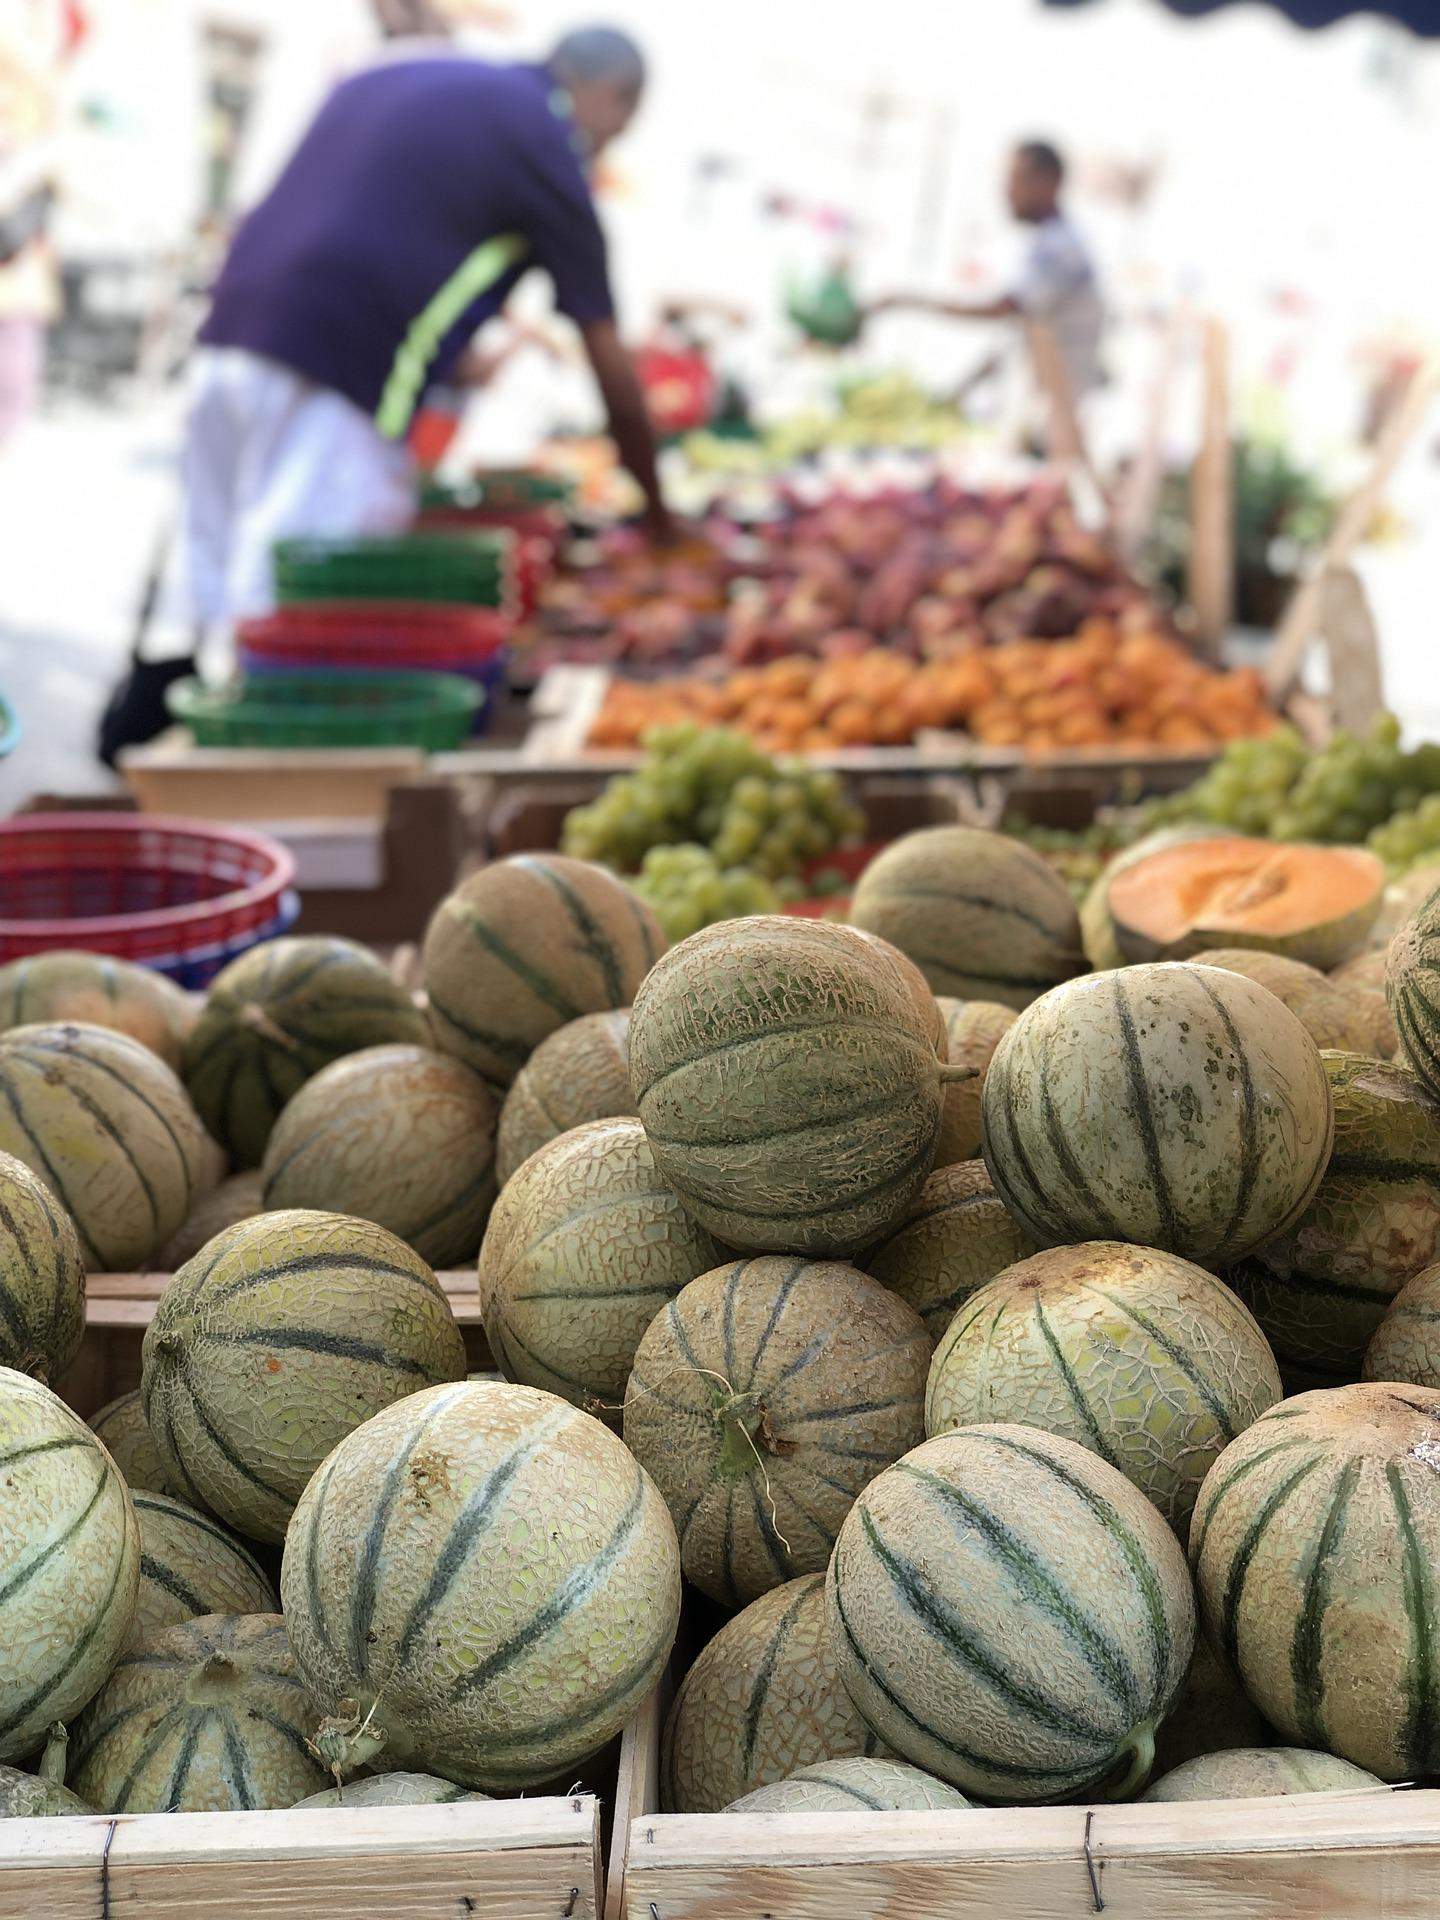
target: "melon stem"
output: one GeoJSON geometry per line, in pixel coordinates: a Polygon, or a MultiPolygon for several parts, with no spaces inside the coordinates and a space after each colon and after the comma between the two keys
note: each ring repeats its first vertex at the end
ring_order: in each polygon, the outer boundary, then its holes
{"type": "Polygon", "coordinates": [[[752,1472],[759,1460],[760,1442],[757,1436],[763,1416],[758,1397],[753,1392],[733,1395],[717,1403],[716,1417],[721,1429],[722,1445],[719,1463],[720,1472],[727,1479],[737,1480],[752,1472]]]}
{"type": "Polygon", "coordinates": [[[946,1086],[963,1084],[978,1077],[979,1069],[958,1064],[938,1063],[938,1073],[941,1084],[946,1086]]]}
{"type": "Polygon", "coordinates": [[[68,1744],[68,1732],[63,1723],[56,1722],[48,1730],[47,1741],[37,1769],[39,1776],[57,1785],[64,1785],[66,1769],[68,1744]]]}
{"type": "Polygon", "coordinates": [[[241,1009],[239,1016],[241,1023],[267,1041],[290,1052],[298,1051],[298,1044],[295,1039],[276,1023],[261,1005],[248,1001],[241,1009]]]}
{"type": "Polygon", "coordinates": [[[1132,1730],[1122,1752],[1129,1755],[1129,1765],[1122,1779],[1107,1791],[1107,1797],[1116,1800],[1128,1800],[1147,1780],[1153,1767],[1155,1758],[1155,1736],[1158,1724],[1156,1718],[1141,1723],[1132,1730]]]}

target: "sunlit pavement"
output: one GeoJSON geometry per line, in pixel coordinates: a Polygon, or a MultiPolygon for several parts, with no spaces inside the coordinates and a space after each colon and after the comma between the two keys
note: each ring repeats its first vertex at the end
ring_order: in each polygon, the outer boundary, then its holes
{"type": "MultiPolygon", "coordinates": [[[[108,688],[125,668],[144,583],[174,511],[173,461],[180,414],[179,393],[169,391],[119,409],[73,400],[56,403],[0,457],[0,689],[20,718],[24,738],[18,751],[0,763],[0,814],[34,792],[101,792],[114,783],[92,756],[95,723],[108,688]]],[[[1412,735],[1440,738],[1440,464],[1416,450],[1396,495],[1405,530],[1399,538],[1365,552],[1360,563],[1380,630],[1387,693],[1412,735]]],[[[180,644],[180,637],[155,634],[154,649],[180,644]]]]}

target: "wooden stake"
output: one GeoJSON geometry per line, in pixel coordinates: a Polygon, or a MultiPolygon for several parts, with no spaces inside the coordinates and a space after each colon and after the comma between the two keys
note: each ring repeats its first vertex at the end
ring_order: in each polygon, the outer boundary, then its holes
{"type": "Polygon", "coordinates": [[[1165,439],[1182,346],[1192,327],[1195,316],[1183,302],[1172,309],[1164,327],[1157,367],[1146,401],[1139,448],[1120,489],[1115,518],[1117,544],[1124,559],[1132,566],[1140,559],[1151,536],[1164,477],[1165,439]]]}
{"type": "Polygon", "coordinates": [[[1202,406],[1200,447],[1192,470],[1190,509],[1190,544],[1187,587],[1201,649],[1213,659],[1233,620],[1235,558],[1228,331],[1221,319],[1206,315],[1202,325],[1202,406]]]}

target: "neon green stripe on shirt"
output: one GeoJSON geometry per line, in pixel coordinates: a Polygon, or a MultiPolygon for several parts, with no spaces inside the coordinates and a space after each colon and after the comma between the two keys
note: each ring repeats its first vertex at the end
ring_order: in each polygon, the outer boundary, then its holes
{"type": "Polygon", "coordinates": [[[527,252],[523,237],[507,233],[483,242],[439,289],[411,325],[395,356],[375,417],[377,429],[386,438],[399,439],[408,431],[430,365],[443,339],[474,301],[484,294],[527,252]]]}

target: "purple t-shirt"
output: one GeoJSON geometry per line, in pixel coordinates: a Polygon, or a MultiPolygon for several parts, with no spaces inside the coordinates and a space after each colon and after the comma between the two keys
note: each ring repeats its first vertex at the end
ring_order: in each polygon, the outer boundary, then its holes
{"type": "Polygon", "coordinates": [[[521,274],[533,264],[551,275],[559,309],[579,324],[613,316],[605,245],[563,100],[545,69],[446,55],[381,64],[345,81],[330,96],[272,190],[241,225],[219,278],[200,338],[206,344],[247,348],[344,394],[369,414],[381,409],[393,432],[427,383],[445,378],[478,325],[498,311],[521,274]],[[523,247],[487,289],[474,293],[477,249],[508,235],[523,247]]]}

